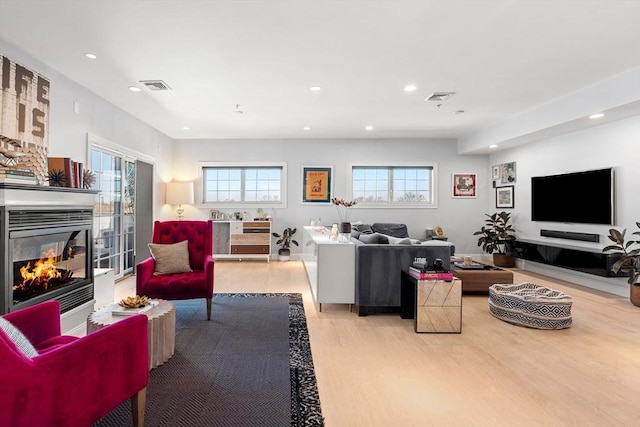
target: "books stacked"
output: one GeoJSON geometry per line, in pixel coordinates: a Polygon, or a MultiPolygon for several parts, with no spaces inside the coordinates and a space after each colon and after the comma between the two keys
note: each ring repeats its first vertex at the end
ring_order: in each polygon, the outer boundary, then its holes
{"type": "Polygon", "coordinates": [[[83,178],[84,168],[83,163],[73,161],[73,160],[67,157],[48,157],[48,167],[49,173],[55,171],[64,173],[64,180],[60,180],[58,187],[59,186],[73,188],[84,188],[83,178]]]}
{"type": "Polygon", "coordinates": [[[9,183],[31,185],[37,185],[38,183],[37,179],[35,175],[32,171],[24,169],[10,168],[2,168],[0,171],[0,183],[9,183]]]}
{"type": "Polygon", "coordinates": [[[428,270],[411,266],[408,272],[411,276],[419,280],[434,280],[453,281],[453,273],[449,271],[440,271],[428,270]]]}

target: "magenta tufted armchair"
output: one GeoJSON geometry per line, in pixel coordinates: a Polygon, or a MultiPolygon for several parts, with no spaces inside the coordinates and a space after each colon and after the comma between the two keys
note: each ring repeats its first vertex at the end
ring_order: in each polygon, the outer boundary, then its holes
{"type": "Polygon", "coordinates": [[[136,268],[136,289],[138,295],[145,295],[151,298],[170,300],[205,298],[207,306],[207,320],[211,319],[211,307],[214,283],[214,262],[212,254],[213,248],[212,244],[213,226],[212,221],[197,221],[183,220],[181,221],[155,221],[154,226],[152,243],[163,244],[172,244],[187,240],[190,266],[193,271],[184,273],[154,275],[155,261],[152,256],[139,263],[136,268]]]}
{"type": "Polygon", "coordinates": [[[39,353],[33,357],[26,356],[6,333],[0,329],[0,426],[23,427],[86,427],[99,420],[129,398],[132,405],[133,425],[139,427],[143,426],[146,395],[149,373],[147,336],[148,332],[148,318],[140,314],[129,317],[83,337],[61,335],[60,302],[51,300],[6,314],[1,316],[18,329],[39,353]]]}

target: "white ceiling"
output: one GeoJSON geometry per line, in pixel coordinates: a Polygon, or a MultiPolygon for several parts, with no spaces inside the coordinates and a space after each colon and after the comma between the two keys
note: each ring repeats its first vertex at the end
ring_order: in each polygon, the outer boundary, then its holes
{"type": "Polygon", "coordinates": [[[92,0],[62,1],[0,0],[0,37],[16,45],[73,80],[173,138],[384,138],[461,137],[514,115],[640,65],[640,1],[552,1],[295,1],[122,1],[92,0]],[[167,92],[150,92],[139,80],[162,79],[173,89],[167,92]],[[457,94],[438,107],[436,102],[424,102],[426,96],[438,91],[451,91],[457,94]],[[407,83],[418,86],[413,94],[402,91],[407,83]],[[95,61],[84,58],[85,51],[99,55],[95,61]],[[144,89],[136,94],[127,89],[134,84],[144,89]],[[312,84],[323,87],[320,93],[309,91],[312,84]],[[234,111],[239,103],[243,114],[234,111]]]}

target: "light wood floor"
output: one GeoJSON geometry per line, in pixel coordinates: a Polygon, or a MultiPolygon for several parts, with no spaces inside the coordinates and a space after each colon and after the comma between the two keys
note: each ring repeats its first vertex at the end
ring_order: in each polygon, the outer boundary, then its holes
{"type": "MultiPolygon", "coordinates": [[[[215,292],[297,292],[303,295],[322,409],[327,427],[498,426],[640,426],[640,309],[631,305],[627,299],[514,269],[516,283],[531,281],[566,292],[573,297],[573,325],[569,329],[553,331],[530,329],[507,324],[491,316],[487,310],[487,296],[463,296],[463,334],[415,334],[411,320],[403,320],[397,315],[375,315],[361,317],[349,312],[346,305],[323,305],[323,311],[318,313],[312,301],[304,268],[300,261],[281,262],[217,261],[215,269],[215,292]]],[[[134,278],[116,284],[116,299],[134,294],[134,278]]]]}

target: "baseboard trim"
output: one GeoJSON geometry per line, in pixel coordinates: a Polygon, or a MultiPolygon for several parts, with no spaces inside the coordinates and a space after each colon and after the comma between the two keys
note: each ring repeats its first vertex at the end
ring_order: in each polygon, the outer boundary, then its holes
{"type": "Polygon", "coordinates": [[[562,268],[527,260],[517,259],[516,266],[524,270],[548,276],[593,289],[624,297],[629,297],[629,286],[625,278],[617,278],[613,277],[607,278],[562,268]]]}

